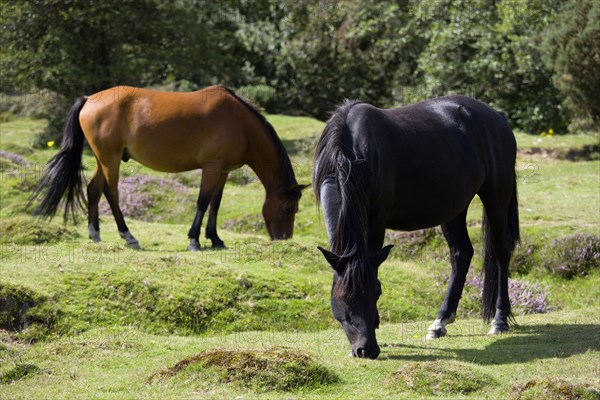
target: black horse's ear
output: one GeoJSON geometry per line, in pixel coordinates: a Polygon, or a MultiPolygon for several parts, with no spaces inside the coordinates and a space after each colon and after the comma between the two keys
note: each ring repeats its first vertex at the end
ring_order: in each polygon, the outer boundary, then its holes
{"type": "Polygon", "coordinates": [[[374,268],[378,268],[387,258],[391,250],[394,246],[395,245],[389,245],[377,251],[374,255],[370,257],[371,264],[374,268]]]}
{"type": "Polygon", "coordinates": [[[317,247],[321,252],[324,256],[332,268],[341,275],[343,273],[347,263],[347,258],[339,256],[319,246],[317,247]]]}

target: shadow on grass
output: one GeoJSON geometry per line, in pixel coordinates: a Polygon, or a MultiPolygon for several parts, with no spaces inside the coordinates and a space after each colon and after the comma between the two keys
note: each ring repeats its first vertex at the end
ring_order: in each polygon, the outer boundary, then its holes
{"type": "Polygon", "coordinates": [[[474,347],[444,348],[442,341],[439,346],[420,346],[401,343],[394,344],[390,346],[403,350],[401,355],[392,353],[382,358],[412,361],[431,361],[443,359],[457,360],[486,365],[522,363],[538,359],[555,358],[565,358],[590,351],[600,351],[600,324],[548,324],[544,325],[522,325],[515,329],[514,333],[506,336],[488,337],[489,341],[482,350],[478,344],[486,337],[472,336],[474,347]],[[410,349],[414,349],[414,353],[409,353],[410,349]],[[418,353],[427,352],[427,354],[415,354],[418,353]]]}

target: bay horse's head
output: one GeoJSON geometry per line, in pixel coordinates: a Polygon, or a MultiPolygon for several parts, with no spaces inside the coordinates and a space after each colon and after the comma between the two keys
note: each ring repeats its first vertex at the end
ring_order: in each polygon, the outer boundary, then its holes
{"type": "Polygon", "coordinates": [[[393,246],[389,245],[381,249],[373,255],[362,259],[352,256],[340,256],[320,247],[319,249],[333,269],[333,283],[331,293],[331,307],[333,315],[341,324],[352,347],[352,356],[357,357],[374,359],[378,357],[380,351],[376,338],[375,331],[379,326],[379,316],[377,308],[377,302],[382,293],[381,284],[378,278],[378,268],[385,260],[393,246]]]}
{"type": "Polygon", "coordinates": [[[309,185],[299,185],[297,184],[286,190],[272,194],[267,194],[263,207],[263,215],[267,229],[272,240],[284,240],[292,238],[293,234],[295,215],[298,210],[298,204],[301,197],[301,191],[309,185]]]}

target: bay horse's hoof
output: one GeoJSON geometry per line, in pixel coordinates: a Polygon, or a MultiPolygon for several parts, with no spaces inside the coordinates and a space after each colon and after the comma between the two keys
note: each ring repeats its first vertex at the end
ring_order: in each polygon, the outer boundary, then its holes
{"type": "Polygon", "coordinates": [[[430,340],[437,339],[443,337],[447,335],[447,331],[445,327],[440,327],[440,328],[432,330],[428,330],[427,337],[426,335],[426,340],[430,340]]]}
{"type": "Polygon", "coordinates": [[[223,241],[219,241],[221,242],[213,242],[212,244],[212,248],[215,249],[225,249],[227,248],[223,241]]]}
{"type": "Polygon", "coordinates": [[[504,333],[509,331],[509,327],[507,323],[503,322],[499,322],[493,321],[490,329],[488,332],[489,335],[495,335],[504,333]]]}
{"type": "Polygon", "coordinates": [[[187,249],[188,251],[197,252],[201,251],[201,247],[199,241],[194,239],[190,239],[190,244],[187,249]]]}
{"type": "Polygon", "coordinates": [[[93,225],[94,224],[89,224],[88,229],[88,237],[95,243],[97,243],[101,241],[100,233],[99,230],[95,229],[93,225]]]}

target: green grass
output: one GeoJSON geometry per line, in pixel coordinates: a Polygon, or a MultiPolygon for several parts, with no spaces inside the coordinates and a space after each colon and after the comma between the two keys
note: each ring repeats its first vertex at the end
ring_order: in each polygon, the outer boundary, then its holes
{"type": "MultiPolygon", "coordinates": [[[[449,266],[446,246],[440,233],[433,230],[411,236],[390,233],[385,241],[397,246],[379,271],[384,293],[379,303],[382,325],[377,335],[383,352],[376,362],[349,358],[347,339],[329,311],[331,272],[315,247],[327,243],[323,220],[310,188],[303,193],[292,241],[270,242],[260,216],[265,191],[248,167],[231,173],[225,192],[217,226],[229,249],[188,254],[186,233],[192,220],[201,173],[162,174],[131,162],[122,165],[122,176],[148,175],[173,180],[186,186],[182,193],[164,193],[150,185],[144,189],[154,202],[143,219],[128,218],[128,225],[145,250],[138,252],[125,248],[110,214],[101,217],[102,244],[88,242],[85,224],[63,226],[59,218],[47,224],[27,216],[22,209],[45,163],[58,149],[33,149],[33,137],[45,126],[42,120],[12,119],[0,124],[0,150],[18,154],[29,164],[20,166],[2,157],[0,195],[0,398],[292,398],[412,398],[416,397],[533,398],[547,392],[550,399],[569,391],[592,399],[600,386],[600,314],[600,271],[592,266],[588,275],[568,279],[550,274],[543,262],[556,245],[556,240],[576,233],[599,235],[600,219],[599,160],[571,161],[562,155],[598,143],[597,136],[563,136],[543,139],[516,133],[522,149],[541,147],[550,151],[522,151],[518,156],[520,209],[523,244],[517,255],[522,268],[514,270],[514,278],[547,287],[550,314],[516,315],[519,326],[508,335],[486,337],[487,326],[480,322],[476,289],[465,289],[457,322],[448,328],[449,337],[431,343],[422,340],[445,294],[449,266]],[[187,365],[175,372],[176,365],[187,365]]],[[[305,117],[269,116],[290,154],[299,183],[311,182],[313,150],[324,124],[305,117]]],[[[472,270],[481,269],[481,202],[475,198],[469,213],[469,229],[476,251],[472,270]]],[[[83,155],[88,174],[93,170],[94,158],[88,151],[83,155]]]]}

